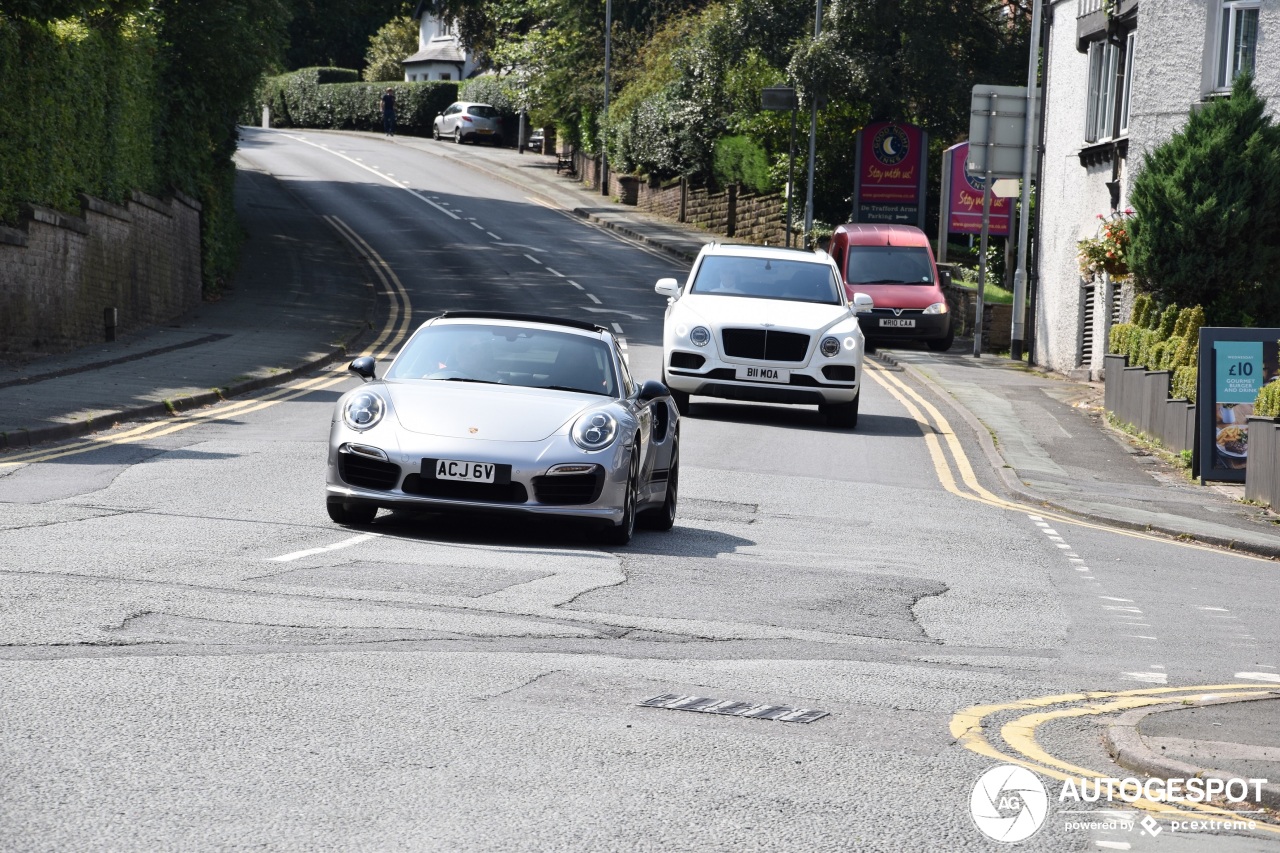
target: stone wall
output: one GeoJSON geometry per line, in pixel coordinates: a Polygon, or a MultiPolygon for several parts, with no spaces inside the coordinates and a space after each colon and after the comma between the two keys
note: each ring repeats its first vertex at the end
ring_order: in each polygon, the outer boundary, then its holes
{"type": "MultiPolygon", "coordinates": [[[[657,181],[639,179],[610,172],[610,197],[654,215],[695,226],[731,238],[737,242],[776,246],[785,246],[785,198],[780,194],[757,195],[734,186],[718,190],[690,186],[682,180],[664,184],[657,181]]],[[[599,164],[597,159],[576,153],[575,168],[580,180],[593,187],[599,188],[599,164]]],[[[798,245],[800,236],[793,231],[793,243],[798,245]]]]}
{"type": "Polygon", "coordinates": [[[778,246],[785,245],[784,217],[786,200],[779,194],[761,195],[746,192],[735,186],[714,190],[704,187],[692,187],[682,180],[664,186],[654,181],[640,182],[635,203],[638,209],[730,237],[739,242],[778,246]]]}
{"type": "Polygon", "coordinates": [[[175,319],[198,305],[201,295],[200,234],[200,203],[179,194],[168,202],[135,192],[124,207],[82,195],[80,217],[40,207],[24,206],[20,228],[0,227],[0,355],[53,353],[104,340],[104,310],[115,308],[118,335],[175,319]]]}

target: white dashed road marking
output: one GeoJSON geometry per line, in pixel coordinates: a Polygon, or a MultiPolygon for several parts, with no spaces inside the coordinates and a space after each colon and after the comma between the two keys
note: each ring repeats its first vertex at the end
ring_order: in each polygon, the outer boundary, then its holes
{"type": "Polygon", "coordinates": [[[366,533],[329,545],[291,553],[276,557],[270,558],[270,561],[279,562],[293,561],[301,558],[325,553],[353,546],[372,539],[377,538],[377,534],[366,533]]]}

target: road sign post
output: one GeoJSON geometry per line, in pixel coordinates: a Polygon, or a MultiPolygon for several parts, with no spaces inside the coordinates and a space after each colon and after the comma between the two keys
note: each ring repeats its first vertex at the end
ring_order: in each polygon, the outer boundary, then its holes
{"type": "Polygon", "coordinates": [[[798,99],[794,87],[765,87],[762,92],[762,108],[766,110],[783,111],[790,111],[791,115],[787,193],[785,232],[785,245],[789,248],[792,242],[792,201],[794,193],[794,177],[796,114],[798,107],[798,99]]]}
{"type": "MultiPolygon", "coordinates": [[[[1033,168],[1034,158],[1028,158],[1026,149],[1030,128],[1037,126],[1042,103],[1038,88],[1029,98],[1027,87],[976,85],[972,93],[969,151],[966,163],[967,173],[985,175],[988,192],[993,178],[1018,178],[1024,180],[1024,197],[1029,190],[1029,182],[1036,178],[1033,168]]],[[[1020,352],[1024,322],[1018,311],[1025,313],[1025,281],[1015,278],[1015,298],[1013,328],[1020,352]],[[1018,287],[1023,288],[1020,300],[1018,287]]],[[[984,212],[982,248],[983,256],[980,260],[979,305],[981,310],[988,222],[984,212]]],[[[977,340],[981,333],[981,316],[976,319],[975,356],[980,352],[977,340]]],[[[1019,246],[1019,256],[1023,257],[1024,246],[1019,246]]],[[[1024,209],[1018,214],[1025,217],[1029,211],[1024,209]]]]}

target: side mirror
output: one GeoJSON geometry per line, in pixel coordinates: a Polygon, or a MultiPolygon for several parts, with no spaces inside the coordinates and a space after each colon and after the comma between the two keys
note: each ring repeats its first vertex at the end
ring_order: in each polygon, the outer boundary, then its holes
{"type": "Polygon", "coordinates": [[[638,398],[639,402],[647,402],[661,397],[666,396],[670,393],[668,387],[663,383],[657,380],[650,379],[644,382],[639,391],[638,398]]]}
{"type": "Polygon", "coordinates": [[[371,356],[362,356],[352,361],[348,368],[349,372],[352,372],[360,376],[363,381],[369,381],[375,379],[376,360],[371,356]]]}
{"type": "Polygon", "coordinates": [[[678,299],[680,295],[680,285],[676,278],[664,278],[657,281],[655,286],[655,290],[658,294],[666,296],[673,299],[678,299]]]}
{"type": "Polygon", "coordinates": [[[855,314],[866,313],[870,312],[874,306],[873,298],[868,294],[861,292],[855,292],[852,303],[855,314]]]}

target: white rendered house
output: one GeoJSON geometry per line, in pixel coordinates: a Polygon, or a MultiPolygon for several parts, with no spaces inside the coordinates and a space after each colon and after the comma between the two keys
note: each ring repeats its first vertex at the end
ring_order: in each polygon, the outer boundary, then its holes
{"type": "Polygon", "coordinates": [[[476,65],[470,53],[464,49],[453,25],[436,16],[432,3],[427,0],[420,0],[411,15],[419,24],[419,48],[417,52],[402,60],[406,82],[434,80],[465,80],[476,72],[476,65]]]}
{"type": "Polygon", "coordinates": [[[1257,90],[1275,116],[1280,105],[1280,0],[1044,0],[1051,23],[1045,102],[1045,153],[1041,178],[1041,223],[1034,349],[1037,362],[1065,374],[1096,377],[1102,367],[1108,328],[1122,298],[1121,289],[1081,278],[1076,261],[1077,241],[1098,234],[1099,216],[1126,209],[1131,180],[1141,167],[1143,153],[1170,139],[1197,105],[1229,93],[1234,76],[1241,71],[1253,71],[1257,90]]]}

